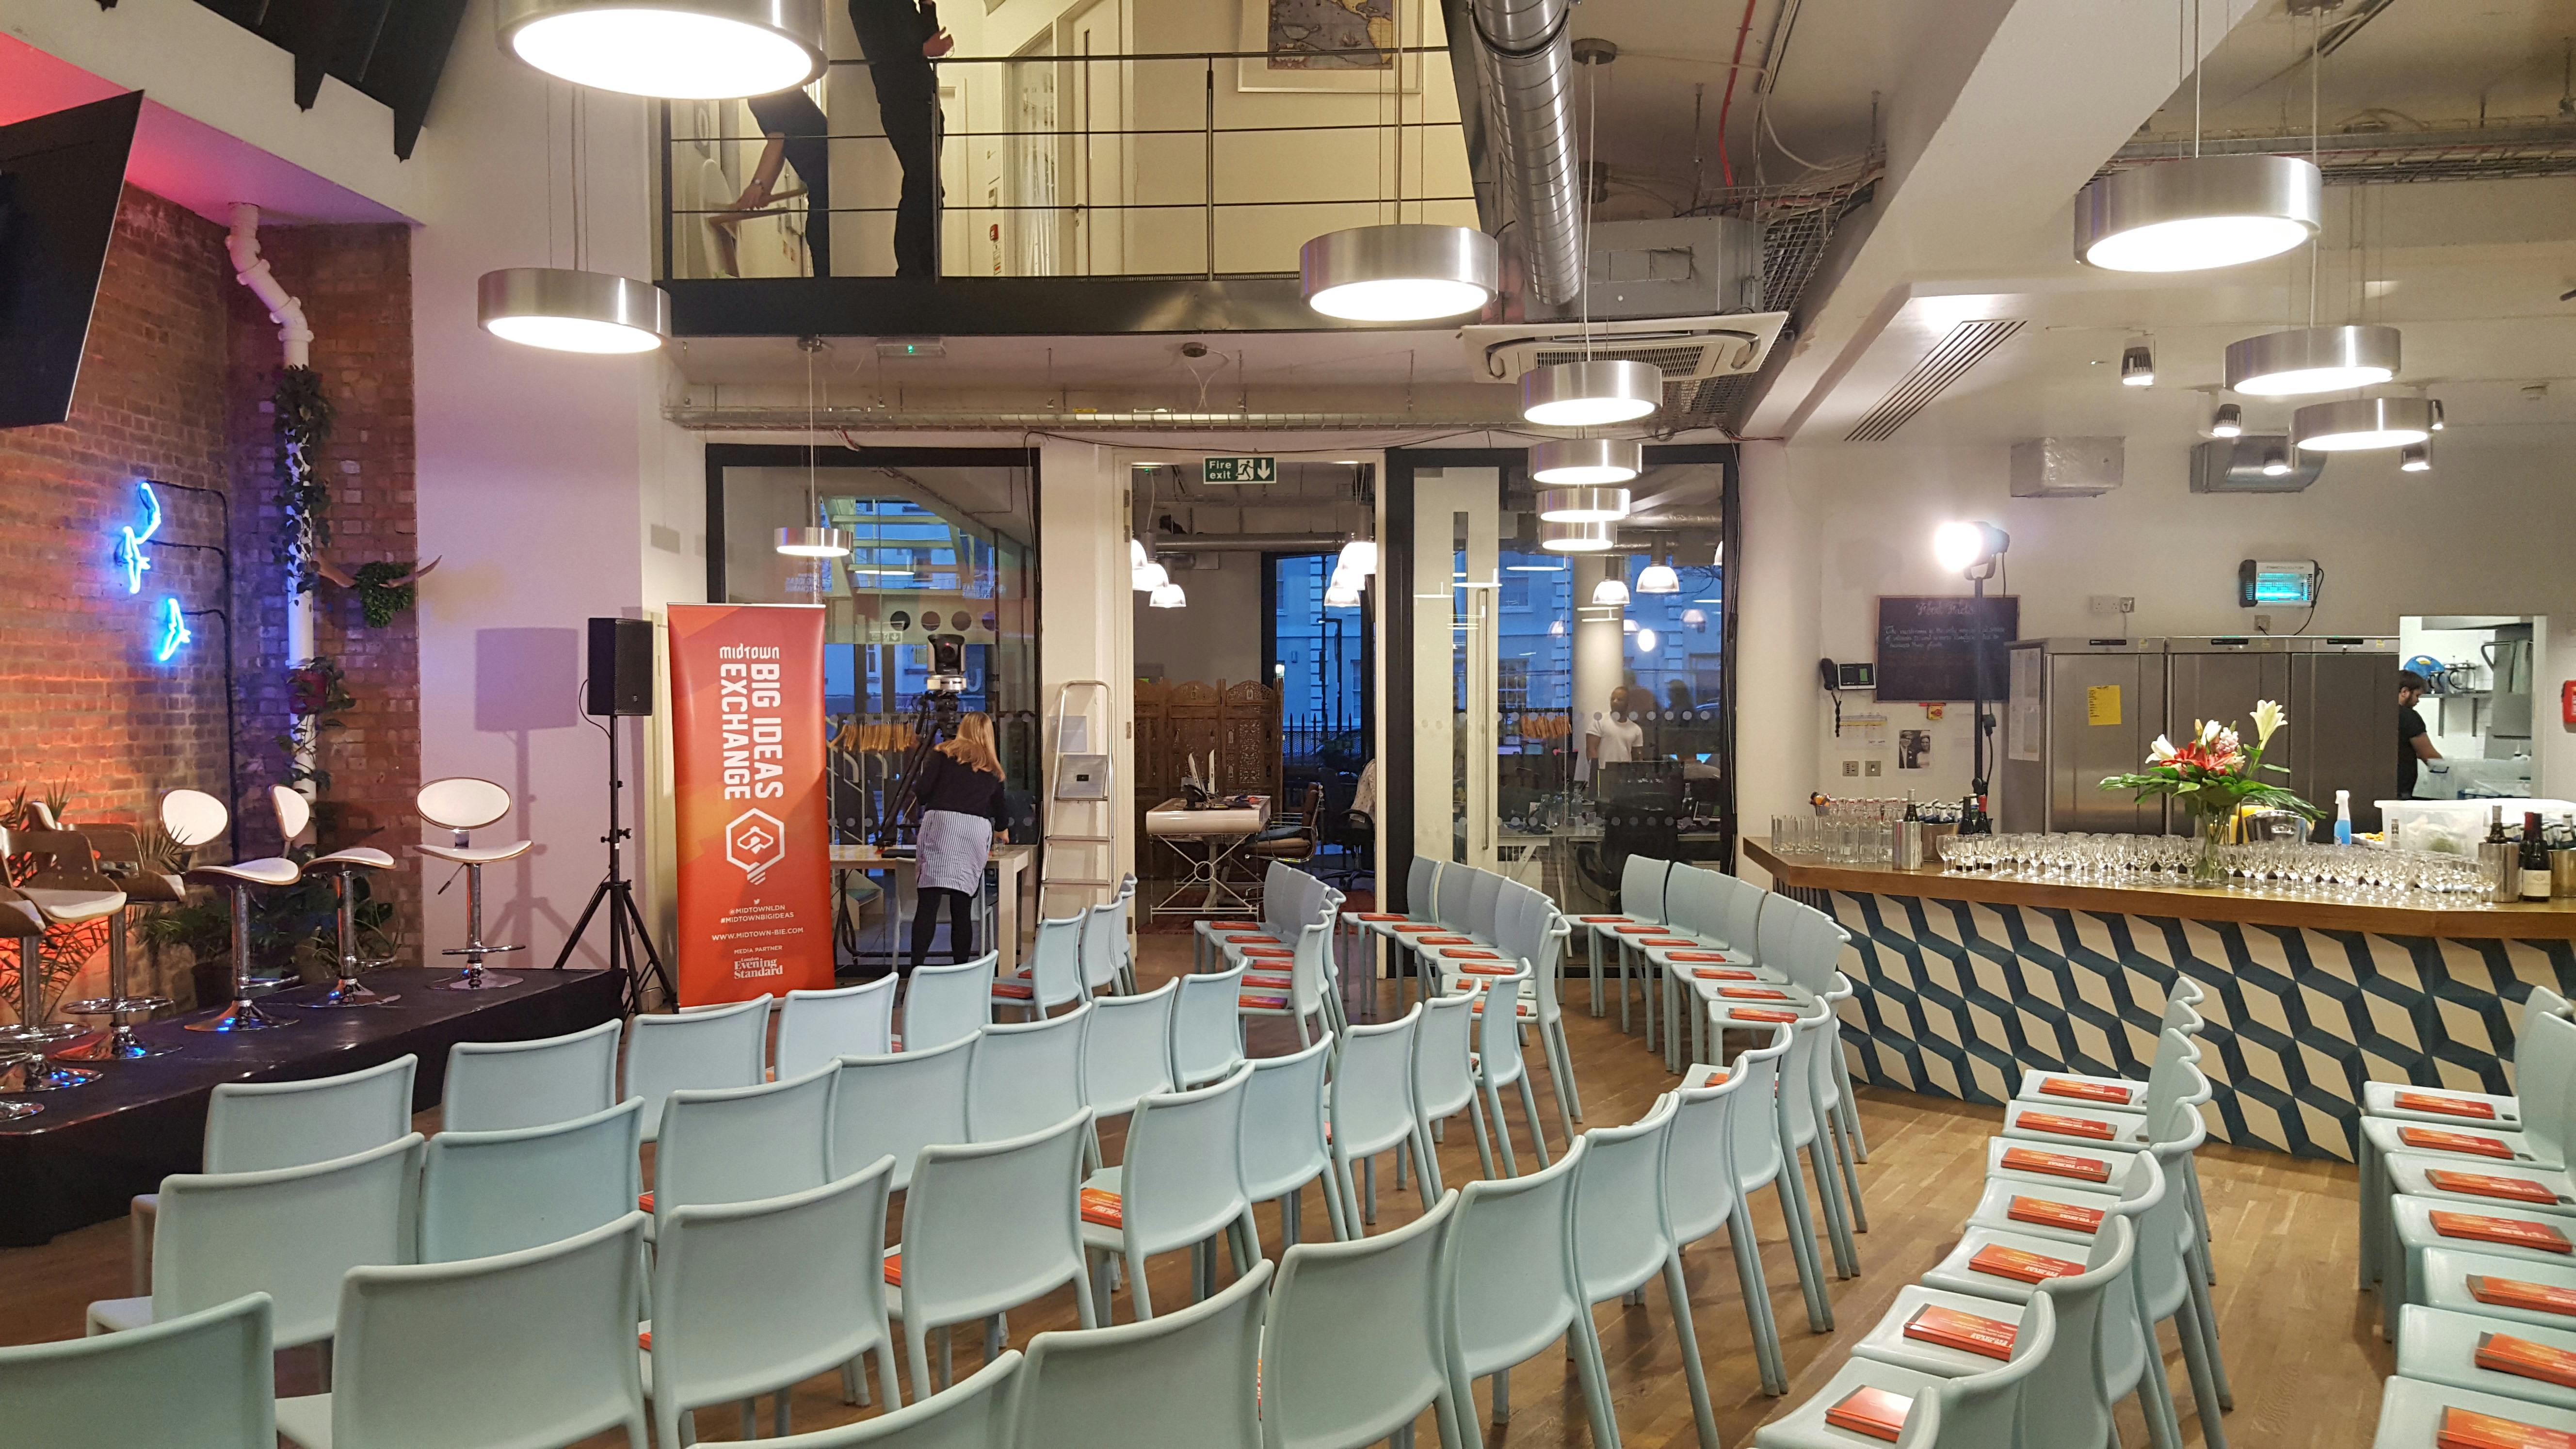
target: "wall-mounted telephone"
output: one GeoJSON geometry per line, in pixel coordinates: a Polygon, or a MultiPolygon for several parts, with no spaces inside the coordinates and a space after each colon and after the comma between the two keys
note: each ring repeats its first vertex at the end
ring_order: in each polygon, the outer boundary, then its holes
{"type": "Polygon", "coordinates": [[[1875,664],[1840,664],[1828,658],[1819,661],[1820,684],[1833,699],[1835,715],[1835,736],[1841,735],[1841,691],[1846,689],[1875,690],[1875,664]]]}

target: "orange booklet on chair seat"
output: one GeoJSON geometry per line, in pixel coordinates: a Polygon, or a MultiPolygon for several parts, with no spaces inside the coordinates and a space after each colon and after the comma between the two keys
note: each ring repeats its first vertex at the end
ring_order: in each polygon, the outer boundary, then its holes
{"type": "Polygon", "coordinates": [[[2441,1236],[2482,1241],[2562,1254],[2576,1252],[2576,1245],[2559,1229],[2544,1223],[2451,1211],[2435,1210],[2428,1214],[2433,1229],[2441,1236]]]}
{"type": "Polygon", "coordinates": [[[2444,1408],[2435,1443],[2438,1449],[2576,1449],[2576,1433],[2555,1430],[2449,1405],[2444,1408]]]}
{"type": "Polygon", "coordinates": [[[1905,1420],[1912,1407],[1912,1397],[1865,1385],[1826,1409],[1825,1420],[1831,1426],[1892,1443],[1901,1438],[1905,1420]]]}
{"type": "Polygon", "coordinates": [[[2130,1088],[2119,1083],[2089,1082],[2067,1078],[2046,1078],[2038,1090],[2045,1095],[2122,1105],[2129,1105],[2134,1099],[2130,1088]]]}
{"type": "Polygon", "coordinates": [[[2110,1164],[2091,1158],[2024,1148],[2009,1148],[2001,1155],[2000,1165],[2009,1169],[2106,1183],[2110,1175],[2110,1164]]]}
{"type": "Polygon", "coordinates": [[[2104,1211],[2045,1199],[2016,1195],[2011,1199],[2007,1215],[2011,1220],[2088,1233],[2097,1232],[2105,1216],[2104,1211]]]}
{"type": "Polygon", "coordinates": [[[1393,928],[1400,934],[1419,934],[1439,931],[1444,928],[1432,923],[1409,922],[1393,928]]]}
{"type": "Polygon", "coordinates": [[[2473,1134],[2428,1128],[2406,1127],[2400,1129],[2398,1136],[2402,1145],[2427,1151],[2442,1151],[2507,1159],[2513,1156],[2512,1148],[2501,1139],[2473,1134]]]}
{"type": "Polygon", "coordinates": [[[1356,918],[1364,922],[1381,923],[1406,921],[1407,917],[1399,913],[1370,912],[1359,914],[1356,918]]]}
{"type": "Polygon", "coordinates": [[[2562,1198],[2545,1183],[2531,1179],[2465,1172],[2436,1168],[2426,1170],[2426,1180],[2432,1186],[2446,1192],[2544,1204],[2556,1204],[2562,1198]]]}
{"type": "Polygon", "coordinates": [[[1668,928],[1661,925],[1639,923],[1616,926],[1616,933],[1630,935],[1653,935],[1665,932],[1668,928]]]}
{"type": "Polygon", "coordinates": [[[1417,943],[1424,945],[1453,946],[1470,946],[1475,944],[1473,937],[1460,935],[1426,936],[1417,943]]]}
{"type": "MultiPolygon", "coordinates": [[[[1517,968],[1495,962],[1491,964],[1481,964],[1471,961],[1458,967],[1462,974],[1484,976],[1509,976],[1517,974],[1517,968]]],[[[1466,953],[1479,956],[1491,963],[1493,959],[1488,953],[1466,953]]]]}
{"type": "Polygon", "coordinates": [[[1641,939],[1638,943],[1643,946],[1657,948],[1689,948],[1700,944],[1691,938],[1675,936],[1655,936],[1641,939]]]}
{"type": "Polygon", "coordinates": [[[2000,1244],[1989,1244],[1972,1255],[1968,1266],[1978,1271],[2027,1283],[2039,1283],[2055,1277],[2079,1275],[2085,1270],[2082,1264],[2000,1244]]]}
{"type": "Polygon", "coordinates": [[[2393,1104],[2401,1109],[2491,1120],[2497,1117],[2496,1107],[2486,1101],[2415,1092],[2401,1092],[2394,1095],[2393,1104]]]}
{"type": "Polygon", "coordinates": [[[1274,945],[1281,944],[1275,936],[1264,934],[1238,934],[1225,937],[1227,944],[1242,945],[1274,945]]]}
{"type": "Polygon", "coordinates": [[[1730,1021],[1781,1024],[1793,1024],[1798,1018],[1795,1012],[1771,1008],[1739,1008],[1729,1011],[1728,1016],[1730,1021]]]}
{"type": "Polygon", "coordinates": [[[1690,974],[1696,979],[1747,981],[1757,979],[1755,971],[1734,967],[1694,967],[1690,974]]]}
{"type": "Polygon", "coordinates": [[[2475,1274],[2466,1277],[2466,1287],[2476,1301],[2490,1305],[2576,1317],[2576,1289],[2558,1287],[2522,1280],[2475,1274]]]}
{"type": "Polygon", "coordinates": [[[1109,1228],[1123,1228],[1123,1201],[1119,1193],[1103,1189],[1084,1188],[1079,1191],[1079,1214],[1084,1221],[1109,1228]]]}
{"type": "Polygon", "coordinates": [[[1738,986],[1719,988],[1718,996],[1734,1000],[1755,1000],[1786,1001],[1791,999],[1787,992],[1767,987],[1738,986]]]}
{"type": "Polygon", "coordinates": [[[2015,1119],[2015,1125],[2036,1131],[2108,1141],[2118,1135],[2115,1124],[2094,1119],[2068,1116],[2060,1114],[2025,1111],[2015,1119]]]}
{"type": "Polygon", "coordinates": [[[1628,921],[1630,918],[1623,915],[1584,915],[1577,918],[1580,922],[1588,924],[1614,924],[1628,921]]]}
{"type": "Polygon", "coordinates": [[[2504,1333],[2488,1332],[2480,1335],[2474,1358],[2476,1365],[2489,1370],[2538,1380],[2564,1387],[2576,1388],[2576,1353],[2504,1333]]]}
{"type": "Polygon", "coordinates": [[[1214,931],[1259,931],[1263,929],[1261,923],[1253,921],[1220,921],[1211,923],[1209,928],[1214,931]]]}
{"type": "Polygon", "coordinates": [[[1925,1305],[1903,1327],[1903,1336],[2004,1361],[2010,1359],[2018,1327],[2007,1321],[1982,1317],[1940,1305],[1925,1305]]]}

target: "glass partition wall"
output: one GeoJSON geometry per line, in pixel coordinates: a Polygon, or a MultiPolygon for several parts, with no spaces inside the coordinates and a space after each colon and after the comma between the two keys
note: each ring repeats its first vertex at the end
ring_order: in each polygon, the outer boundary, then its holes
{"type": "Polygon", "coordinates": [[[1410,721],[1410,736],[1390,731],[1384,890],[1400,894],[1412,854],[1492,869],[1542,890],[1569,912],[1608,907],[1627,854],[1729,863],[1736,839],[1731,650],[1733,613],[1723,563],[1733,524],[1733,449],[1724,447],[1648,448],[1646,472],[1632,484],[1633,511],[1603,552],[1563,553],[1543,548],[1535,495],[1518,452],[1389,453],[1382,597],[1389,614],[1389,718],[1410,721]]]}
{"type": "Polygon", "coordinates": [[[966,687],[955,702],[959,711],[990,713],[1014,809],[1013,839],[1034,840],[1033,803],[1040,776],[1033,456],[1017,450],[812,450],[797,446],[709,446],[709,597],[743,603],[822,603],[826,616],[826,710],[835,844],[885,840],[904,762],[938,703],[926,694],[934,638],[961,640],[966,687]],[[773,548],[778,527],[808,525],[839,526],[856,545],[847,558],[813,559],[780,555],[773,548]]]}

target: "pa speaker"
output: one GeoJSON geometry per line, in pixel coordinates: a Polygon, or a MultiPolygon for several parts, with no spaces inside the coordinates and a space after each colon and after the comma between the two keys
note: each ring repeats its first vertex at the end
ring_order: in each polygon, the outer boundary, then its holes
{"type": "Polygon", "coordinates": [[[595,617],[588,620],[587,687],[586,712],[593,716],[650,716],[653,712],[653,625],[647,620],[595,617]]]}

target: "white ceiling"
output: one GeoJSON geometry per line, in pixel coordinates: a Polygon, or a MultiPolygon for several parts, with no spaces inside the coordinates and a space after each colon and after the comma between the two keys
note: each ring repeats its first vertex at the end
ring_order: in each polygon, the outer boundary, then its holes
{"type": "MultiPolygon", "coordinates": [[[[2324,34],[2331,40],[2341,22],[2366,16],[2316,70],[2318,119],[2323,130],[2413,130],[2421,124],[2516,118],[2560,117],[2569,37],[2576,37],[2576,0],[2390,0],[2374,9],[2369,0],[2347,0],[2324,16],[2324,34]]],[[[2285,0],[2269,0],[2228,34],[2198,79],[2207,130],[2271,134],[2305,132],[2310,117],[2310,45],[2318,30],[2312,16],[2292,15],[2285,0]]],[[[2189,135],[2195,86],[2185,82],[2148,128],[2156,136],[2189,135]]]]}

